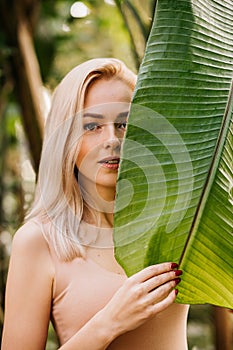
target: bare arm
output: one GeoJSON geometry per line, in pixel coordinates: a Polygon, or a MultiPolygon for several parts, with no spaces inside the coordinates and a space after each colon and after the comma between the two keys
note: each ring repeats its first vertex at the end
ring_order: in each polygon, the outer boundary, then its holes
{"type": "MultiPolygon", "coordinates": [[[[2,350],[41,350],[45,349],[46,344],[52,296],[52,287],[54,271],[47,245],[36,225],[28,223],[15,234],[8,277],[6,297],[6,308],[4,328],[2,350]]],[[[81,329],[68,341],[59,350],[104,350],[118,336],[139,326],[152,317],[172,304],[177,296],[173,289],[176,285],[176,274],[170,263],[166,263],[149,267],[129,278],[115,294],[109,303],[101,310],[81,329]]]]}
{"type": "Polygon", "coordinates": [[[17,232],[14,238],[13,243],[7,282],[5,316],[2,345],[2,350],[10,350],[14,349],[21,350],[38,350],[45,349],[49,322],[52,293],[53,270],[47,245],[38,227],[33,223],[27,223],[17,232]]]}
{"type": "Polygon", "coordinates": [[[85,350],[89,349],[98,350],[105,350],[113,340],[122,334],[138,327],[172,304],[176,297],[176,290],[173,289],[178,284],[177,272],[172,269],[171,263],[164,263],[146,268],[128,279],[120,289],[115,294],[109,303],[101,310],[77,333],[65,344],[59,350],[85,350]]]}

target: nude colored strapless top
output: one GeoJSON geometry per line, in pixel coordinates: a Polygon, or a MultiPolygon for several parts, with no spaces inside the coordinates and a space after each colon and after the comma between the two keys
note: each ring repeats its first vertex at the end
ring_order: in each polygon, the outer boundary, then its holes
{"type": "Polygon", "coordinates": [[[72,262],[64,263],[55,260],[55,265],[56,273],[55,278],[53,299],[52,308],[52,320],[61,344],[63,344],[93,317],[99,310],[103,308],[122,284],[126,277],[124,276],[116,274],[103,269],[90,259],[76,258],[72,262]]]}
{"type": "MultiPolygon", "coordinates": [[[[61,345],[65,343],[101,309],[105,306],[115,293],[122,286],[127,276],[106,270],[90,258],[77,258],[70,262],[63,262],[59,260],[51,246],[50,247],[51,256],[55,267],[55,275],[53,289],[53,296],[51,314],[51,319],[58,337],[61,345]]],[[[140,327],[133,331],[128,332],[114,340],[107,348],[110,350],[187,350],[186,337],[187,306],[174,304],[168,309],[140,327]]],[[[89,336],[94,336],[94,332],[89,336]]]]}

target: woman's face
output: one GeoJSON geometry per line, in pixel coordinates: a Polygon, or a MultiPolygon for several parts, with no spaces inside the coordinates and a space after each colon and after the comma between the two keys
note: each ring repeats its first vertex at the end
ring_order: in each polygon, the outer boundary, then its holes
{"type": "Polygon", "coordinates": [[[125,133],[128,113],[132,95],[132,91],[128,85],[124,82],[113,78],[109,80],[102,78],[92,83],[88,90],[85,101],[83,119],[83,132],[79,154],[76,163],[78,168],[83,187],[87,187],[94,184],[99,188],[101,187],[108,188],[110,187],[115,189],[120,157],[121,144],[125,133]]]}

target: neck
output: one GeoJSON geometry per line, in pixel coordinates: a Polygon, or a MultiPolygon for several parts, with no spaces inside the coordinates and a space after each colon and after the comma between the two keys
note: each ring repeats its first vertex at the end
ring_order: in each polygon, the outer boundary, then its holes
{"type": "Polygon", "coordinates": [[[97,227],[108,228],[112,228],[113,226],[113,213],[111,212],[107,212],[99,211],[92,207],[91,207],[85,203],[84,202],[83,215],[83,221],[84,221],[92,225],[94,225],[97,227]]]}
{"type": "Polygon", "coordinates": [[[98,223],[100,224],[97,226],[108,227],[112,227],[113,223],[113,216],[115,200],[115,192],[116,188],[114,187],[101,186],[97,184],[92,182],[85,178],[83,178],[79,181],[81,190],[85,205],[84,206],[84,216],[86,216],[86,222],[92,221],[95,225],[98,223]]]}

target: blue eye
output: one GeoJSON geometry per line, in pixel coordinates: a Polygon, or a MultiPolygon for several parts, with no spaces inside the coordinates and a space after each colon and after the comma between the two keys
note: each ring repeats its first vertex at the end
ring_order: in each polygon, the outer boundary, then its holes
{"type": "Polygon", "coordinates": [[[83,126],[84,130],[88,131],[92,131],[96,130],[99,126],[97,123],[91,122],[92,123],[88,123],[83,126]]]}

